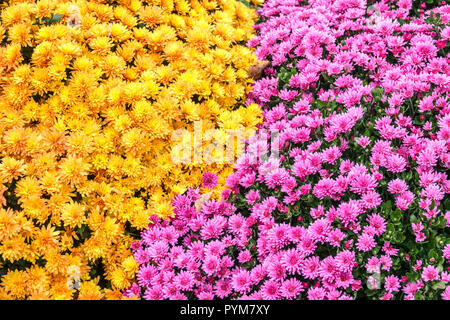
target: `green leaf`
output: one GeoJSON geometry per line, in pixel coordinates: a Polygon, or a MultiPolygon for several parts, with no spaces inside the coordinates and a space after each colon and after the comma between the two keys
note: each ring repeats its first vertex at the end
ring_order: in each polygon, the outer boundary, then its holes
{"type": "Polygon", "coordinates": [[[394,233],[393,242],[399,244],[399,243],[403,243],[406,239],[406,237],[403,233],[399,232],[395,232],[397,233],[394,233]]]}
{"type": "Polygon", "coordinates": [[[392,223],[388,223],[386,227],[386,232],[384,234],[384,238],[388,240],[390,239],[394,236],[395,228],[393,224],[392,223]]]}
{"type": "Polygon", "coordinates": [[[418,277],[415,273],[409,272],[410,273],[406,273],[406,274],[408,281],[414,282],[415,281],[419,278],[418,277]]]}
{"type": "Polygon", "coordinates": [[[428,258],[431,259],[437,260],[439,257],[439,256],[435,249],[431,249],[428,253],[428,258]]]}
{"type": "Polygon", "coordinates": [[[60,21],[63,16],[62,14],[54,14],[50,20],[50,23],[56,23],[60,21]]]}
{"type": "Polygon", "coordinates": [[[430,210],[433,210],[435,208],[436,204],[435,200],[432,200],[431,207],[430,205],[430,210]]]}
{"type": "Polygon", "coordinates": [[[446,228],[447,224],[447,220],[442,216],[441,215],[438,219],[440,220],[439,228],[444,229],[446,228]]]}
{"type": "Polygon", "coordinates": [[[435,290],[440,289],[442,290],[446,288],[446,283],[445,281],[441,281],[437,283],[432,286],[432,289],[435,290]]]}
{"type": "Polygon", "coordinates": [[[439,219],[439,217],[437,217],[431,220],[431,225],[434,227],[439,227],[439,226],[441,222],[439,219]]]}
{"type": "Polygon", "coordinates": [[[388,201],[383,203],[382,208],[387,214],[390,210],[391,212],[392,205],[390,200],[388,201]]]}
{"type": "Polygon", "coordinates": [[[397,210],[391,212],[390,216],[394,223],[399,223],[401,220],[403,215],[402,214],[400,210],[399,209],[395,209],[397,210]]]}
{"type": "Polygon", "coordinates": [[[424,296],[419,292],[418,291],[415,295],[415,300],[424,300],[424,296]]]}

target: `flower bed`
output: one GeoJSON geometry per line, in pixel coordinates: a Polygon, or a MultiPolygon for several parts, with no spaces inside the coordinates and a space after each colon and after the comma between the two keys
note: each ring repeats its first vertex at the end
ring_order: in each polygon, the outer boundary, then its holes
{"type": "Polygon", "coordinates": [[[0,201],[0,253],[1,299],[46,298],[60,299],[81,298],[119,298],[121,290],[129,286],[138,268],[129,247],[139,230],[146,228],[152,212],[165,219],[173,214],[170,202],[172,196],[202,182],[202,171],[215,172],[222,187],[232,169],[230,165],[173,163],[171,153],[176,143],[172,134],[179,129],[193,131],[195,121],[203,121],[200,130],[216,129],[222,131],[238,127],[251,130],[259,121],[260,111],[256,105],[242,107],[250,82],[246,71],[257,59],[245,43],[253,34],[252,26],[256,19],[255,11],[235,0],[201,1],[170,0],[152,1],[129,0],[123,1],[12,1],[1,1],[0,48],[0,201]]]}
{"type": "Polygon", "coordinates": [[[137,282],[125,292],[125,296],[152,299],[409,299],[450,299],[450,236],[450,181],[447,174],[450,163],[450,55],[450,6],[434,2],[431,11],[409,1],[318,1],[267,0],[259,13],[261,22],[255,27],[259,35],[248,42],[260,60],[270,60],[272,67],[265,69],[265,76],[255,84],[247,103],[258,103],[264,111],[264,121],[257,135],[248,140],[247,151],[235,164],[235,172],[228,177],[222,201],[203,201],[197,189],[173,198],[176,216],[171,222],[152,220],[151,227],[133,247],[136,260],[140,265],[137,282]]]}

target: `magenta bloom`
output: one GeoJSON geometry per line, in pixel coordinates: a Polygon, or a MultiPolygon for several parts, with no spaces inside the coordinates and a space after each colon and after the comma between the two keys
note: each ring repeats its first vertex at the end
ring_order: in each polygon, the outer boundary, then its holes
{"type": "Polygon", "coordinates": [[[415,197],[413,193],[409,191],[405,191],[407,192],[404,192],[395,198],[397,207],[401,210],[406,210],[411,204],[414,201],[415,197]]]}
{"type": "Polygon", "coordinates": [[[291,249],[286,251],[281,259],[281,262],[286,269],[288,273],[294,274],[298,273],[301,269],[302,263],[302,257],[299,251],[298,251],[294,249],[291,249]]]}
{"type": "Polygon", "coordinates": [[[447,286],[444,291],[443,291],[441,296],[443,300],[450,300],[450,286],[447,286]]]}
{"type": "Polygon", "coordinates": [[[231,294],[232,288],[231,284],[229,280],[219,280],[217,283],[215,288],[214,291],[217,297],[221,298],[222,299],[231,294]]]}
{"type": "Polygon", "coordinates": [[[361,136],[363,137],[359,137],[357,141],[358,144],[365,149],[370,143],[370,138],[365,136],[361,136]]]}
{"type": "Polygon", "coordinates": [[[337,267],[342,271],[350,271],[354,268],[355,258],[355,253],[351,251],[346,250],[341,252],[337,254],[335,259],[337,267]]]}
{"type": "Polygon", "coordinates": [[[304,289],[300,281],[294,278],[290,278],[290,279],[284,281],[281,286],[280,291],[282,297],[288,299],[292,299],[298,296],[304,289]]]}
{"type": "Polygon", "coordinates": [[[388,185],[388,191],[393,194],[400,194],[407,191],[408,189],[408,187],[404,180],[398,179],[393,179],[395,180],[391,180],[388,185]]]}
{"type": "Polygon", "coordinates": [[[324,300],[326,296],[326,291],[322,288],[310,288],[308,291],[308,299],[311,300],[324,300]]]}
{"type": "Polygon", "coordinates": [[[245,251],[240,252],[238,256],[238,261],[241,263],[245,263],[251,260],[251,253],[247,250],[243,250],[245,251]]]}
{"type": "Polygon", "coordinates": [[[422,279],[425,281],[429,281],[438,280],[439,278],[439,271],[435,267],[430,265],[424,268],[422,274],[422,279]]]}
{"type": "Polygon", "coordinates": [[[399,291],[400,287],[400,282],[398,278],[396,276],[392,275],[385,278],[385,284],[384,288],[389,292],[395,292],[399,291]]]}
{"type": "Polygon", "coordinates": [[[261,289],[261,294],[264,300],[275,300],[279,299],[280,295],[280,287],[279,282],[271,280],[267,280],[263,285],[261,289]]]}
{"type": "Polygon", "coordinates": [[[448,244],[444,247],[443,252],[443,257],[446,259],[450,259],[450,244],[448,244]]]}
{"type": "Polygon", "coordinates": [[[251,275],[248,271],[244,270],[242,270],[233,276],[232,285],[233,289],[240,293],[245,293],[249,291],[252,283],[251,279],[251,275]]]}
{"type": "Polygon", "coordinates": [[[358,249],[365,252],[369,251],[373,248],[375,247],[376,243],[373,237],[367,234],[362,234],[358,239],[358,241],[356,245],[358,249]]]}
{"type": "Polygon", "coordinates": [[[206,188],[212,189],[216,187],[218,180],[217,174],[216,176],[215,174],[208,172],[207,172],[203,174],[203,186],[206,188]]]}
{"type": "Polygon", "coordinates": [[[175,277],[174,282],[177,287],[178,290],[182,290],[184,291],[192,289],[194,285],[195,279],[193,274],[189,272],[183,271],[182,271],[175,277]]]}
{"type": "Polygon", "coordinates": [[[221,269],[220,260],[217,256],[207,256],[204,261],[203,266],[203,268],[206,274],[210,276],[216,275],[220,270],[221,269]]]}

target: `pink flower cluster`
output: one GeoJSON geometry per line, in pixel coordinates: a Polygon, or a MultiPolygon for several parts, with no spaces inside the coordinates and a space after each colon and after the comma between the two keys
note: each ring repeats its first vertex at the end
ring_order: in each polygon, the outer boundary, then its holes
{"type": "MultiPolygon", "coordinates": [[[[354,278],[352,271],[356,265],[354,252],[344,249],[334,256],[321,260],[314,252],[321,243],[329,242],[335,245],[341,241],[342,234],[337,230],[333,230],[327,219],[319,219],[308,228],[281,223],[275,223],[269,213],[275,209],[276,200],[270,198],[264,201],[255,212],[248,217],[236,212],[235,207],[228,202],[206,201],[198,212],[195,208],[195,202],[201,198],[198,190],[190,189],[186,195],[178,195],[173,201],[176,218],[171,221],[160,221],[156,216],[152,218],[150,228],[142,233],[142,239],[132,245],[136,260],[141,266],[137,276],[137,282],[124,294],[128,296],[137,296],[152,300],[163,299],[212,299],[216,298],[263,299],[296,299],[303,293],[310,299],[351,299],[343,290],[350,287],[354,290],[358,290],[362,283],[354,278]]],[[[370,218],[375,221],[378,217],[374,216],[370,218]]]]}
{"type": "MultiPolygon", "coordinates": [[[[261,60],[270,60],[273,66],[266,69],[264,77],[256,82],[247,102],[260,104],[264,111],[264,122],[256,135],[248,140],[245,154],[237,161],[234,173],[227,178],[227,189],[223,193],[223,202],[208,201],[197,211],[194,204],[201,197],[195,189],[174,199],[176,218],[169,222],[154,221],[134,248],[136,260],[141,264],[137,282],[124,294],[142,296],[147,299],[211,299],[215,298],[260,299],[450,299],[450,232],[450,181],[447,174],[450,164],[450,39],[449,34],[450,6],[443,4],[416,17],[410,16],[413,1],[315,0],[267,0],[259,12],[262,22],[255,26],[259,35],[249,42],[261,60]]],[[[207,175],[205,185],[214,180],[207,175]]]]}

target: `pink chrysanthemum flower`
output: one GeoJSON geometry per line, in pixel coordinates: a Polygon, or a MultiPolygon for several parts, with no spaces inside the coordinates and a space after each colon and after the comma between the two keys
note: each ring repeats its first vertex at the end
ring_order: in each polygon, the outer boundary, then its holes
{"type": "Polygon", "coordinates": [[[409,191],[406,191],[399,195],[395,198],[397,207],[401,210],[406,210],[411,204],[414,201],[415,197],[413,193],[409,191]]]}
{"type": "Polygon", "coordinates": [[[408,187],[405,181],[397,178],[398,179],[391,180],[388,184],[388,191],[393,194],[400,194],[407,191],[408,189],[408,187]]]}
{"type": "Polygon", "coordinates": [[[354,268],[355,258],[355,253],[351,251],[346,250],[337,254],[335,258],[336,264],[339,269],[339,270],[347,272],[352,270],[354,268]]]}
{"type": "Polygon", "coordinates": [[[290,278],[290,279],[283,281],[282,286],[281,284],[280,292],[282,297],[288,299],[293,299],[297,297],[304,289],[300,281],[294,278],[290,278]]]}
{"type": "Polygon", "coordinates": [[[443,252],[443,257],[446,259],[450,259],[450,244],[448,244],[444,247],[443,252]]]}
{"type": "Polygon", "coordinates": [[[394,275],[390,275],[384,279],[385,284],[384,287],[389,293],[394,292],[398,292],[400,288],[400,283],[399,279],[395,276],[394,275]]]}
{"type": "Polygon", "coordinates": [[[366,265],[367,266],[365,266],[368,272],[373,273],[380,272],[380,260],[376,257],[374,256],[370,258],[369,259],[366,265]]]}
{"type": "Polygon", "coordinates": [[[214,292],[218,298],[222,299],[230,295],[232,291],[232,289],[231,282],[228,280],[218,280],[218,281],[215,286],[214,291],[214,292]]]}
{"type": "Polygon", "coordinates": [[[315,287],[308,289],[308,299],[311,300],[325,300],[326,295],[326,291],[322,288],[318,287],[319,288],[313,288],[315,287]]]}
{"type": "Polygon", "coordinates": [[[392,154],[386,158],[386,162],[385,165],[388,171],[395,173],[403,172],[406,168],[406,160],[401,156],[396,154],[392,154]]]}
{"type": "Polygon", "coordinates": [[[185,291],[190,290],[193,288],[195,280],[195,275],[190,272],[185,271],[181,271],[174,279],[174,282],[178,289],[179,290],[185,291]]]}
{"type": "Polygon", "coordinates": [[[365,149],[370,143],[371,142],[370,138],[365,136],[362,136],[358,138],[357,143],[362,147],[365,149]]]}
{"type": "Polygon", "coordinates": [[[443,300],[450,300],[450,286],[447,286],[443,292],[442,292],[441,296],[443,300]]]}
{"type": "Polygon", "coordinates": [[[333,229],[335,230],[330,231],[327,236],[327,240],[332,246],[339,247],[341,242],[345,237],[345,235],[342,231],[338,229],[333,229]]]}
{"type": "Polygon", "coordinates": [[[439,273],[438,269],[433,266],[430,265],[430,266],[425,267],[422,272],[422,279],[425,281],[429,281],[438,280],[439,278],[439,273]]]}
{"type": "Polygon", "coordinates": [[[299,272],[301,270],[302,264],[303,263],[302,256],[298,250],[294,249],[290,249],[286,251],[285,251],[281,259],[281,264],[285,267],[287,272],[291,274],[295,274],[299,272]]]}
{"type": "Polygon", "coordinates": [[[250,251],[246,250],[239,252],[238,259],[239,263],[245,263],[251,260],[251,255],[250,251]]]}
{"type": "Polygon", "coordinates": [[[232,281],[232,286],[234,290],[240,293],[246,293],[249,291],[252,284],[250,271],[245,270],[241,270],[233,276],[232,281]]]}
{"type": "Polygon", "coordinates": [[[320,259],[317,257],[310,257],[306,259],[305,259],[302,265],[302,272],[305,278],[310,279],[314,279],[317,275],[319,273],[320,259]]]}
{"type": "Polygon", "coordinates": [[[356,192],[354,193],[362,194],[373,191],[377,184],[376,180],[370,175],[368,174],[362,174],[352,179],[352,183],[351,181],[350,186],[351,191],[356,192]]]}
{"type": "Polygon", "coordinates": [[[371,236],[367,234],[362,234],[358,239],[356,246],[358,249],[359,250],[365,252],[369,251],[373,248],[375,247],[376,243],[373,236],[371,236]]]}
{"type": "Polygon", "coordinates": [[[370,209],[372,209],[378,207],[382,202],[382,200],[380,196],[377,192],[373,191],[371,191],[364,194],[363,195],[361,199],[362,204],[365,208],[370,209]]]}
{"type": "Polygon", "coordinates": [[[260,290],[260,292],[264,300],[275,300],[279,299],[280,295],[280,286],[278,282],[276,281],[271,280],[267,280],[263,285],[260,290]]]}
{"type": "Polygon", "coordinates": [[[217,175],[214,174],[209,172],[207,172],[203,174],[203,186],[206,188],[212,189],[216,187],[218,179],[217,175]]]}
{"type": "Polygon", "coordinates": [[[207,256],[204,261],[203,265],[203,269],[208,276],[213,276],[217,274],[220,270],[221,269],[220,260],[217,256],[207,256]]]}

